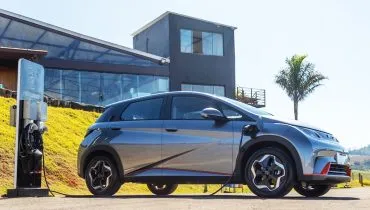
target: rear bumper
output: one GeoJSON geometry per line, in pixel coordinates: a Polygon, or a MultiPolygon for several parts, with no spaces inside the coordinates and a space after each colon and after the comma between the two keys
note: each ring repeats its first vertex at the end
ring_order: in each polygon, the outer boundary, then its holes
{"type": "Polygon", "coordinates": [[[328,175],[304,175],[301,180],[302,181],[312,184],[335,184],[348,182],[352,179],[351,178],[350,176],[346,176],[328,175]]]}
{"type": "Polygon", "coordinates": [[[85,148],[81,146],[80,146],[78,151],[77,164],[77,173],[79,177],[84,178],[84,163],[83,165],[84,161],[84,154],[83,156],[85,149],[85,148]]]}

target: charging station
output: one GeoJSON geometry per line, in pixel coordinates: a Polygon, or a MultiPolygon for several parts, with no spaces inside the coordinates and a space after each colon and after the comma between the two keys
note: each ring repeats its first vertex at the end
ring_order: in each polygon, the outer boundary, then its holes
{"type": "Polygon", "coordinates": [[[39,197],[44,196],[48,196],[48,189],[41,188],[41,182],[43,162],[43,142],[42,135],[46,130],[45,123],[47,119],[47,104],[43,101],[44,95],[44,70],[43,66],[25,59],[19,59],[18,64],[17,89],[17,105],[10,107],[10,124],[16,127],[14,174],[14,189],[7,189],[7,197],[24,197],[35,196],[39,197]]]}

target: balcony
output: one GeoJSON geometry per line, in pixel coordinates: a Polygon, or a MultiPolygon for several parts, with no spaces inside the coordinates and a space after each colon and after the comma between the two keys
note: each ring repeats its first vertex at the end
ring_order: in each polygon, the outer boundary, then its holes
{"type": "Polygon", "coordinates": [[[258,89],[241,87],[237,87],[236,94],[236,100],[240,101],[247,104],[258,108],[265,107],[266,105],[266,91],[263,89],[258,89]]]}

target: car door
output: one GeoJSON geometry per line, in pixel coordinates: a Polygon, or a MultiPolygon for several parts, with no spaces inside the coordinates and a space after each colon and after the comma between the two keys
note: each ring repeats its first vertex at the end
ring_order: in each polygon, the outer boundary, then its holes
{"type": "Polygon", "coordinates": [[[212,98],[198,95],[178,95],[169,98],[169,104],[167,108],[170,108],[169,119],[164,119],[164,127],[162,139],[162,159],[166,161],[161,165],[164,176],[217,176],[230,175],[232,172],[232,157],[233,135],[233,128],[232,121],[218,121],[202,118],[200,113],[203,109],[211,107],[217,109],[218,105],[212,98]]]}
{"type": "Polygon", "coordinates": [[[124,169],[125,174],[127,177],[134,176],[161,175],[159,170],[153,172],[147,169],[148,166],[161,160],[161,140],[163,121],[161,118],[161,112],[164,101],[163,96],[158,98],[152,98],[129,103],[124,109],[121,115],[120,121],[112,122],[111,127],[113,134],[112,140],[110,143],[118,153],[121,159],[124,169]]]}

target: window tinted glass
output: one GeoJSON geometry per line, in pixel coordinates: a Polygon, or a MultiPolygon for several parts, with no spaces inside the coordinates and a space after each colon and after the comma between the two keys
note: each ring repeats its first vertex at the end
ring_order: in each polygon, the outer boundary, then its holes
{"type": "Polygon", "coordinates": [[[230,119],[240,119],[242,118],[242,114],[241,114],[237,111],[236,110],[229,107],[225,105],[220,106],[222,107],[222,111],[225,116],[230,119]]]}
{"type": "Polygon", "coordinates": [[[153,99],[142,101],[132,103],[128,105],[128,106],[122,114],[121,116],[121,120],[127,121],[138,120],[155,120],[160,119],[160,112],[163,101],[163,98],[156,98],[158,99],[153,99]]]}
{"type": "Polygon", "coordinates": [[[273,116],[273,115],[261,109],[257,108],[254,107],[246,104],[229,98],[223,97],[222,98],[222,99],[239,107],[253,114],[258,115],[268,115],[273,116]]]}
{"type": "Polygon", "coordinates": [[[201,115],[201,111],[206,108],[213,107],[211,108],[216,108],[212,101],[207,99],[198,97],[185,96],[183,97],[174,97],[172,101],[172,119],[188,119],[186,120],[195,119],[204,119],[201,115]]]}

